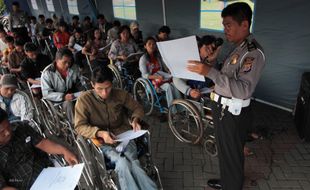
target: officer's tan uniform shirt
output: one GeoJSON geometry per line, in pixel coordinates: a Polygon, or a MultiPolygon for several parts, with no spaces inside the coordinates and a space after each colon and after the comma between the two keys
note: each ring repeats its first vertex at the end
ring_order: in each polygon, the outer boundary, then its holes
{"type": "Polygon", "coordinates": [[[263,68],[265,64],[265,57],[263,51],[261,47],[255,40],[252,35],[249,35],[246,40],[237,47],[235,49],[229,56],[224,63],[224,64],[220,72],[212,67],[207,76],[208,78],[212,79],[215,84],[215,92],[220,95],[231,98],[232,97],[240,99],[247,99],[251,97],[254,91],[260,77],[263,68]]]}
{"type": "Polygon", "coordinates": [[[75,129],[77,133],[87,138],[95,138],[95,135],[98,130],[103,130],[112,132],[116,135],[131,129],[133,128],[129,124],[126,109],[132,112],[131,117],[143,118],[144,112],[142,106],[131,97],[129,93],[123,90],[117,89],[112,89],[110,96],[105,100],[102,99],[92,90],[87,91],[79,97],[75,106],[75,129]]]}

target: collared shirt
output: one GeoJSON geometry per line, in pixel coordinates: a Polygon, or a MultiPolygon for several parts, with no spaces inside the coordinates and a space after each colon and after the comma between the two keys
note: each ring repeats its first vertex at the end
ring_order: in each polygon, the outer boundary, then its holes
{"type": "Polygon", "coordinates": [[[12,186],[17,188],[23,190],[29,189],[37,177],[44,168],[50,165],[47,155],[35,147],[42,139],[39,134],[34,131],[30,126],[22,122],[18,122],[11,125],[12,131],[12,135],[11,139],[8,143],[4,145],[0,145],[0,189],[5,186],[12,186]]]}
{"type": "Polygon", "coordinates": [[[261,47],[254,38],[253,35],[249,35],[241,44],[234,49],[224,63],[221,71],[216,70],[215,68],[211,68],[207,76],[208,78],[212,79],[215,84],[215,92],[223,96],[231,98],[232,97],[240,99],[247,99],[251,97],[259,80],[262,70],[265,64],[265,57],[263,51],[261,47]]]}

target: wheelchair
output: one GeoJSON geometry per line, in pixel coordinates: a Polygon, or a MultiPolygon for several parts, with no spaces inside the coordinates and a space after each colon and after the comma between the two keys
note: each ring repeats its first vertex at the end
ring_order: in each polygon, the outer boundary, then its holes
{"type": "Polygon", "coordinates": [[[134,92],[133,91],[134,84],[137,79],[141,77],[141,73],[139,69],[139,57],[142,56],[142,53],[135,56],[133,57],[135,58],[130,59],[123,63],[119,62],[117,63],[116,61],[114,64],[112,60],[111,61],[111,62],[117,70],[119,74],[121,81],[123,89],[130,93],[134,92]]]}
{"type": "MultiPolygon", "coordinates": [[[[105,157],[101,150],[92,139],[87,139],[85,140],[82,136],[78,135],[76,143],[78,144],[79,150],[82,154],[85,154],[84,158],[88,159],[82,161],[85,163],[90,163],[91,167],[87,166],[90,172],[89,176],[93,176],[94,181],[93,181],[95,185],[93,189],[97,189],[116,190],[120,189],[119,186],[117,175],[114,170],[115,166],[110,160],[105,157]]],[[[163,189],[161,180],[158,169],[154,164],[151,157],[150,133],[148,131],[145,136],[140,137],[135,140],[137,147],[138,154],[138,158],[140,162],[142,167],[145,171],[148,176],[156,183],[159,189],[163,189]]]]}
{"type": "Polygon", "coordinates": [[[211,100],[207,96],[203,96],[199,101],[188,99],[175,99],[172,104],[169,108],[168,113],[168,120],[169,126],[172,132],[176,138],[182,142],[190,143],[195,144],[202,144],[204,151],[212,157],[217,156],[217,151],[216,140],[214,134],[215,132],[211,109],[210,106],[211,100]]]}
{"type": "MultiPolygon", "coordinates": [[[[75,152],[78,157],[79,161],[85,163],[85,166],[82,173],[80,181],[78,185],[79,189],[86,189],[93,190],[95,189],[100,190],[104,188],[101,188],[99,180],[97,176],[99,176],[94,164],[95,160],[92,158],[89,146],[84,139],[77,135],[68,119],[67,119],[66,114],[62,109],[60,104],[54,104],[50,101],[45,99],[41,99],[42,109],[42,116],[43,114],[46,129],[45,136],[52,138],[56,138],[61,140],[64,145],[71,148],[75,152]]],[[[53,159],[61,166],[65,166],[67,164],[62,157],[58,155],[53,155],[53,159]]]]}
{"type": "MultiPolygon", "coordinates": [[[[113,82],[113,87],[116,88],[123,89],[123,85],[122,78],[120,74],[120,73],[115,65],[114,65],[112,60],[110,59],[109,61],[110,63],[106,65],[111,69],[113,75],[113,79],[114,77],[112,84],[113,82]]],[[[91,73],[92,73],[94,69],[98,66],[100,67],[100,65],[95,65],[94,67],[91,63],[90,59],[88,55],[84,56],[86,57],[87,64],[91,73]]]]}
{"type": "Polygon", "coordinates": [[[161,101],[165,100],[165,93],[161,92],[157,92],[151,81],[147,79],[141,77],[136,80],[133,86],[133,93],[134,99],[140,103],[143,107],[144,109],[145,115],[150,115],[155,107],[159,109],[160,113],[168,112],[167,111],[168,109],[162,105],[161,101]]]}

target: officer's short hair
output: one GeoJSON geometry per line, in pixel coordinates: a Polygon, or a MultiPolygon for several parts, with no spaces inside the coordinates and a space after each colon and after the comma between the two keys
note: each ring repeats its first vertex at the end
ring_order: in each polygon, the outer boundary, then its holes
{"type": "Polygon", "coordinates": [[[238,2],[229,5],[223,9],[221,14],[222,18],[229,16],[230,16],[241,25],[242,21],[247,20],[249,24],[249,28],[251,25],[252,15],[252,11],[250,7],[247,3],[242,2],[238,2]]]}
{"type": "Polygon", "coordinates": [[[55,58],[56,60],[61,59],[65,56],[68,57],[70,57],[72,61],[72,64],[74,60],[73,59],[73,55],[71,51],[67,48],[59,48],[61,49],[57,50],[55,58]]]}
{"type": "Polygon", "coordinates": [[[165,26],[160,27],[158,31],[158,33],[165,33],[169,35],[171,32],[170,28],[169,27],[164,25],[165,26]]]}
{"type": "Polygon", "coordinates": [[[98,83],[102,83],[108,81],[112,82],[113,80],[113,74],[111,70],[108,66],[100,66],[102,67],[97,67],[93,70],[92,74],[91,81],[93,84],[98,83]]]}
{"type": "Polygon", "coordinates": [[[8,115],[5,110],[4,111],[1,107],[0,110],[0,123],[8,119],[8,115]]]}
{"type": "Polygon", "coordinates": [[[27,52],[35,52],[39,49],[38,48],[35,44],[31,42],[27,42],[24,46],[24,51],[27,52]]]}

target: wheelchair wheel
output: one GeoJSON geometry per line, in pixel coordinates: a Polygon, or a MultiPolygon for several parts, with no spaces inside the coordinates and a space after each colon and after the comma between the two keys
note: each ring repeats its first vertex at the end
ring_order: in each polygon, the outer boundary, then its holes
{"type": "Polygon", "coordinates": [[[201,139],[203,135],[203,123],[199,112],[197,108],[190,102],[186,100],[181,99],[177,99],[172,102],[172,104],[169,108],[168,113],[168,120],[169,126],[176,138],[183,142],[197,144],[201,139]]]}
{"type": "Polygon", "coordinates": [[[75,141],[77,146],[78,152],[79,161],[85,164],[84,171],[83,169],[82,176],[86,183],[90,190],[91,189],[96,189],[96,186],[99,184],[97,180],[96,182],[96,177],[97,175],[95,169],[95,162],[91,155],[92,155],[89,149],[88,143],[86,142],[82,136],[78,135],[76,141],[75,141]]]}
{"type": "Polygon", "coordinates": [[[50,101],[43,99],[41,100],[42,104],[42,108],[43,112],[42,112],[44,120],[45,125],[49,133],[58,136],[60,135],[61,129],[59,128],[60,124],[60,118],[59,118],[56,110],[54,106],[50,101]]]}
{"type": "Polygon", "coordinates": [[[216,140],[215,142],[215,137],[210,135],[203,143],[203,147],[205,152],[209,155],[213,157],[217,156],[218,152],[217,149],[216,140]]]}
{"type": "Polygon", "coordinates": [[[109,64],[108,66],[112,71],[114,79],[113,82],[113,87],[121,89],[123,89],[123,84],[121,76],[118,70],[113,64],[109,64]]]}
{"type": "Polygon", "coordinates": [[[137,101],[142,105],[144,109],[145,115],[149,115],[151,114],[153,110],[154,100],[154,95],[152,91],[151,87],[146,79],[142,78],[138,78],[134,84],[133,90],[134,98],[137,101]]]}

